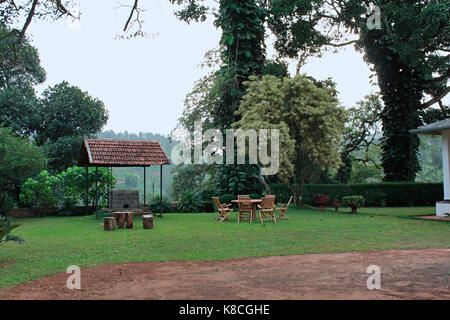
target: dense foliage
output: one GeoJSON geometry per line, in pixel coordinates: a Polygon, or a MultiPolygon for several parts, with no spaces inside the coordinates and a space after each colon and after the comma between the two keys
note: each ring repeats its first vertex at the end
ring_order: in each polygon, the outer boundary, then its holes
{"type": "MultiPolygon", "coordinates": [[[[304,185],[304,195],[303,199],[305,204],[314,205],[313,195],[317,193],[321,193],[329,195],[330,199],[341,199],[347,196],[360,195],[364,197],[366,201],[366,205],[370,207],[383,207],[381,206],[394,207],[423,206],[434,206],[437,201],[441,201],[443,197],[443,188],[442,183],[419,183],[406,182],[402,183],[383,183],[361,184],[348,184],[342,185],[338,184],[320,185],[304,185]]],[[[271,187],[279,202],[287,202],[292,194],[288,186],[281,184],[273,184],[271,187]]]]}
{"type": "Polygon", "coordinates": [[[8,194],[17,200],[20,192],[20,186],[31,176],[37,175],[41,170],[45,168],[46,160],[42,151],[31,143],[27,138],[22,138],[17,136],[8,128],[0,128],[0,193],[4,193],[8,194]]]}
{"type": "Polygon", "coordinates": [[[254,78],[248,84],[249,88],[238,113],[243,117],[235,124],[235,128],[248,129],[278,129],[280,133],[279,155],[280,159],[278,177],[291,188],[296,204],[301,203],[303,186],[316,168],[323,170],[336,168],[340,165],[339,142],[343,131],[346,114],[344,109],[338,105],[338,101],[334,95],[334,88],[325,85],[319,86],[305,76],[299,76],[281,79],[273,76],[265,76],[260,80],[254,78]]]}

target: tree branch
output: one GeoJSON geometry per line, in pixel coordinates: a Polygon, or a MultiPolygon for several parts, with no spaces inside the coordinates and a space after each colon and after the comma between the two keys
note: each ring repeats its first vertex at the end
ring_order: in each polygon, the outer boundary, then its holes
{"type": "Polygon", "coordinates": [[[443,99],[449,92],[450,94],[450,87],[447,87],[441,94],[435,97],[429,101],[423,104],[422,105],[422,109],[425,109],[437,103],[443,99]]]}

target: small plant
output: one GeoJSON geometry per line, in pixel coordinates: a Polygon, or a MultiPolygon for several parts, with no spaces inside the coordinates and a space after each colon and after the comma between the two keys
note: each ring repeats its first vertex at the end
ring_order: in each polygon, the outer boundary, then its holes
{"type": "Polygon", "coordinates": [[[204,203],[200,194],[193,191],[186,191],[182,196],[178,202],[178,210],[184,213],[196,213],[201,212],[203,207],[204,207],[204,203]]]}
{"type": "Polygon", "coordinates": [[[11,241],[15,241],[20,243],[24,243],[26,241],[25,240],[17,236],[11,235],[11,231],[19,226],[19,225],[15,224],[11,224],[9,220],[5,217],[0,215],[0,243],[11,241]]]}
{"type": "Polygon", "coordinates": [[[319,207],[320,210],[324,210],[326,205],[329,203],[330,199],[328,195],[318,193],[313,195],[313,199],[316,204],[320,206],[319,207]]]}
{"type": "Polygon", "coordinates": [[[162,202],[162,206],[161,203],[161,201],[159,196],[155,196],[152,200],[151,204],[149,206],[150,210],[154,213],[157,214],[161,212],[161,206],[162,208],[162,213],[167,213],[171,211],[172,210],[172,206],[170,202],[169,202],[163,198],[162,202]]]}
{"type": "Polygon", "coordinates": [[[349,206],[352,210],[353,213],[357,213],[358,206],[359,207],[361,207],[365,205],[365,198],[362,196],[350,196],[342,198],[342,203],[347,206],[349,206]]]}

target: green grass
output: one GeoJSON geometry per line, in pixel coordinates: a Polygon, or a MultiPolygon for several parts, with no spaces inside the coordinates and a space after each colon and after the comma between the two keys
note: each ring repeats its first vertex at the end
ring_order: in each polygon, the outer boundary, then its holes
{"type": "Polygon", "coordinates": [[[292,221],[283,220],[276,224],[244,223],[238,224],[234,213],[231,222],[220,224],[214,222],[215,214],[168,214],[162,219],[155,219],[155,230],[143,230],[141,220],[137,217],[135,228],[131,230],[119,230],[104,233],[101,223],[92,217],[56,217],[37,219],[15,219],[21,226],[14,232],[27,240],[26,244],[20,244],[9,242],[0,246],[0,287],[12,286],[33,279],[65,271],[68,266],[73,265],[84,267],[105,264],[147,261],[193,260],[218,260],[234,258],[251,257],[372,250],[425,248],[450,248],[450,223],[443,221],[429,221],[399,217],[407,215],[423,213],[427,214],[432,213],[433,208],[395,208],[373,209],[362,209],[363,213],[354,215],[314,210],[289,210],[292,221]],[[370,213],[385,214],[393,214],[394,216],[369,215],[370,213]]]}

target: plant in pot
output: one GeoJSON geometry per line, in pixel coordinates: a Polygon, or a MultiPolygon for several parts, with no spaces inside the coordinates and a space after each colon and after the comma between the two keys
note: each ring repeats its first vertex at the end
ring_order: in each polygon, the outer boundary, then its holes
{"type": "Polygon", "coordinates": [[[329,196],[324,194],[314,194],[313,197],[314,202],[318,205],[320,210],[324,210],[326,205],[329,203],[329,196]]]}
{"type": "Polygon", "coordinates": [[[352,209],[352,213],[357,213],[358,206],[359,207],[361,207],[365,205],[365,198],[362,196],[350,196],[342,198],[342,203],[347,206],[348,206],[352,209]]]}

